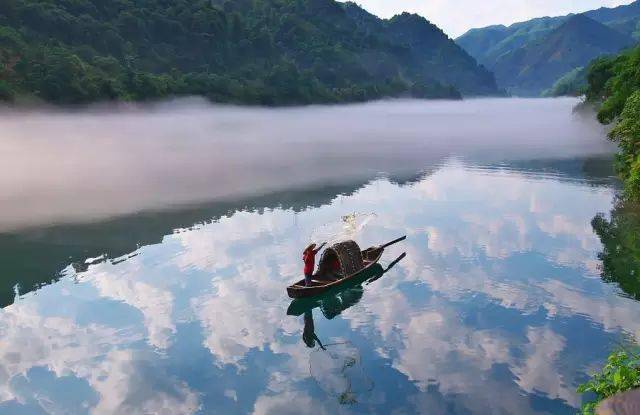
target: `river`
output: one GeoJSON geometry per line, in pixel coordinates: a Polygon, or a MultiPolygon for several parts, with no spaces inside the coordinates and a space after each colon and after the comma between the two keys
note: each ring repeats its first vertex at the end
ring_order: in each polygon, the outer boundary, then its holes
{"type": "Polygon", "coordinates": [[[194,99],[146,106],[97,107],[73,111],[0,111],[0,412],[6,414],[74,413],[260,414],[409,413],[458,414],[571,414],[582,404],[575,388],[602,364],[613,347],[635,341],[640,332],[640,305],[617,284],[602,281],[602,244],[591,224],[597,213],[608,219],[619,185],[611,170],[613,146],[605,140],[606,132],[575,99],[474,99],[461,102],[400,100],[348,106],[266,109],[212,106],[194,99]],[[404,236],[408,239],[385,250],[380,267],[369,279],[315,301],[292,304],[284,288],[302,274],[301,250],[311,241],[354,239],[363,248],[404,236]],[[403,252],[406,256],[382,273],[403,252]]]}

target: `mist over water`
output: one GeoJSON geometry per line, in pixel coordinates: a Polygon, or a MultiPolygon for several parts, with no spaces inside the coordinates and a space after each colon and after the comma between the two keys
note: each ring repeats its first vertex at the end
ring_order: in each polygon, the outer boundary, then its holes
{"type": "Polygon", "coordinates": [[[98,107],[81,111],[40,111],[22,112],[3,110],[0,116],[0,232],[45,224],[89,221],[151,209],[163,209],[180,205],[264,194],[287,189],[373,178],[381,174],[400,174],[429,169],[452,157],[479,163],[550,158],[567,158],[612,153],[612,145],[606,141],[604,130],[591,114],[573,112],[577,99],[477,99],[462,101],[384,101],[359,105],[273,109],[218,106],[192,99],[144,106],[98,107]]]}
{"type": "MultiPolygon", "coordinates": [[[[324,414],[444,413],[575,414],[583,401],[575,389],[618,347],[637,343],[640,332],[640,307],[615,278],[604,277],[605,249],[592,224],[596,214],[610,211],[619,185],[611,173],[613,147],[593,114],[573,111],[578,100],[483,99],[460,102],[391,101],[349,106],[267,109],[213,106],[194,99],[143,106],[92,107],[81,111],[0,112],[0,413],[68,413],[283,414],[292,411],[324,414]],[[375,246],[405,235],[407,239],[386,249],[378,265],[359,279],[313,299],[291,301],[285,288],[302,277],[301,250],[311,241],[355,240],[361,247],[375,246]]],[[[620,262],[623,254],[608,248],[609,258],[620,262]]]]}

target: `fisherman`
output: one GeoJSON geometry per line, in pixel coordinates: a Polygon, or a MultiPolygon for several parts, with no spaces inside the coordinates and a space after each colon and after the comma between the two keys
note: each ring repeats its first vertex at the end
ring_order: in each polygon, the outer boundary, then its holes
{"type": "Polygon", "coordinates": [[[314,243],[310,244],[303,252],[302,258],[304,262],[304,267],[305,283],[306,287],[311,285],[313,275],[315,267],[315,255],[327,244],[323,242],[316,250],[316,244],[314,243]]]}

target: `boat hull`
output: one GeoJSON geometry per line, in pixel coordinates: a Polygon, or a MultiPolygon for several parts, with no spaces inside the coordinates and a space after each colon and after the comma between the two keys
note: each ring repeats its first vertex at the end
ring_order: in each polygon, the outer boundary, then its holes
{"type": "Polygon", "coordinates": [[[333,281],[321,281],[313,280],[312,285],[307,287],[305,284],[305,280],[303,279],[286,288],[289,298],[305,298],[317,296],[357,278],[368,271],[369,269],[379,261],[385,249],[378,247],[372,247],[362,252],[364,267],[358,271],[340,279],[333,281]]]}

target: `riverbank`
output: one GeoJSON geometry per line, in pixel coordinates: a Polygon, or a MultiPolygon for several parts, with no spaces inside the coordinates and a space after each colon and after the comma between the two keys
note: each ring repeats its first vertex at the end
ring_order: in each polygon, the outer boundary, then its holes
{"type": "Polygon", "coordinates": [[[587,100],[598,105],[598,120],[604,124],[615,124],[609,134],[609,138],[618,145],[619,151],[616,161],[616,167],[624,183],[626,197],[636,201],[640,201],[640,73],[638,69],[640,65],[640,46],[616,56],[597,59],[589,67],[587,77],[588,84],[586,94],[587,100]]]}

